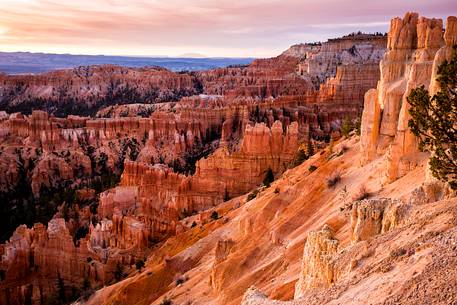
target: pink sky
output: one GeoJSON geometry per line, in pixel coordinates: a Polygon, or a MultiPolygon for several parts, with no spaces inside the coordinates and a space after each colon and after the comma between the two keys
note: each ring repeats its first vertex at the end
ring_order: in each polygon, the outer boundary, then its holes
{"type": "Polygon", "coordinates": [[[416,11],[425,16],[444,18],[449,15],[457,15],[457,0],[451,0],[278,0],[95,0],[0,0],[0,51],[22,51],[85,54],[128,55],[164,55],[175,56],[185,53],[200,53],[208,56],[267,57],[277,55],[293,43],[319,41],[360,30],[367,32],[387,31],[390,18],[394,16],[403,16],[406,11],[416,11]]]}

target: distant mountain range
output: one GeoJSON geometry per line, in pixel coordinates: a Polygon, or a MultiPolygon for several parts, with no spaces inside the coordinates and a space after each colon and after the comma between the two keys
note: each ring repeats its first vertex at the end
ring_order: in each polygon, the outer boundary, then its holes
{"type": "Polygon", "coordinates": [[[118,56],[90,55],[52,54],[40,53],[17,52],[0,52],[0,72],[11,74],[35,74],[60,69],[66,69],[81,66],[109,64],[131,67],[158,66],[166,68],[172,71],[194,71],[205,70],[233,65],[245,65],[251,63],[254,58],[207,58],[201,55],[191,54],[177,58],[169,57],[140,57],[118,56]]]}

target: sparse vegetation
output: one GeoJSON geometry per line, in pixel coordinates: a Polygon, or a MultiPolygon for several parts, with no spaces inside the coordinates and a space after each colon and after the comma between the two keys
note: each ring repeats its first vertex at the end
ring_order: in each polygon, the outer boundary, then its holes
{"type": "Polygon", "coordinates": [[[256,198],[259,192],[259,191],[260,190],[257,189],[253,190],[249,195],[248,193],[247,200],[248,201],[250,201],[256,198]]]}
{"type": "Polygon", "coordinates": [[[439,66],[437,80],[440,91],[431,97],[424,86],[412,90],[407,99],[411,107],[409,111],[411,118],[408,124],[412,133],[418,137],[421,150],[431,152],[430,165],[430,169],[434,177],[442,181],[447,182],[452,189],[457,189],[457,127],[456,123],[457,119],[457,46],[455,44],[451,61],[446,60],[439,66]]]}
{"type": "Polygon", "coordinates": [[[165,298],[165,300],[164,298],[160,304],[161,305],[173,305],[173,304],[171,300],[167,298],[165,298]]]}
{"type": "Polygon", "coordinates": [[[337,155],[340,156],[347,152],[349,149],[349,148],[346,144],[342,144],[340,148],[340,150],[337,155]]]}
{"type": "Polygon", "coordinates": [[[353,199],[354,201],[358,201],[363,200],[369,198],[371,194],[368,190],[365,184],[362,184],[359,189],[355,195],[353,199]]]}
{"type": "Polygon", "coordinates": [[[297,152],[297,155],[293,163],[293,167],[295,167],[301,164],[306,160],[307,160],[307,156],[305,150],[301,147],[300,147],[297,152]]]}
{"type": "Polygon", "coordinates": [[[330,156],[332,153],[333,155],[334,145],[334,140],[332,136],[329,142],[328,148],[330,156]]]}
{"type": "Polygon", "coordinates": [[[177,287],[178,286],[179,286],[183,284],[187,279],[185,277],[181,276],[177,278],[175,282],[177,287]]]}
{"type": "Polygon", "coordinates": [[[137,271],[138,269],[141,273],[142,268],[145,266],[145,262],[144,259],[138,259],[135,264],[137,271]]]}
{"type": "Polygon", "coordinates": [[[328,179],[327,177],[326,183],[329,188],[333,188],[334,187],[341,181],[341,173],[339,171],[335,171],[328,179]]]}
{"type": "Polygon", "coordinates": [[[313,156],[315,152],[314,150],[314,146],[312,140],[310,139],[307,144],[307,149],[306,154],[308,159],[309,158],[313,156]]]}
{"type": "Polygon", "coordinates": [[[279,188],[275,188],[274,192],[275,194],[279,194],[280,193],[280,189],[279,188]]]}
{"type": "Polygon", "coordinates": [[[310,166],[309,166],[308,170],[309,172],[313,172],[318,168],[316,166],[312,165],[310,166]]]}
{"type": "Polygon", "coordinates": [[[353,129],[354,127],[351,121],[348,117],[345,117],[343,120],[341,127],[341,131],[342,135],[346,138],[348,138],[350,133],[353,129]]]}
{"type": "Polygon", "coordinates": [[[210,216],[212,220],[218,220],[219,218],[218,212],[217,211],[213,211],[210,216]]]}

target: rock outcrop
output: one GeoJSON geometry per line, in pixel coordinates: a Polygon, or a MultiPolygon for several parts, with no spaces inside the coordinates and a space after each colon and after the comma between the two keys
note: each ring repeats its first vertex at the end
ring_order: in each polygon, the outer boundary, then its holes
{"type": "Polygon", "coordinates": [[[352,241],[357,242],[369,239],[379,234],[387,232],[399,224],[407,215],[410,206],[400,201],[393,201],[389,199],[372,199],[368,200],[364,200],[356,202],[352,205],[351,220],[352,241]]]}
{"type": "Polygon", "coordinates": [[[333,260],[338,250],[338,240],[334,239],[332,229],[328,226],[324,226],[323,230],[311,232],[308,235],[303,255],[301,273],[295,288],[295,299],[300,298],[307,289],[318,287],[329,287],[334,281],[333,260]]]}
{"type": "Polygon", "coordinates": [[[391,21],[391,26],[388,35],[388,50],[380,64],[381,70],[381,78],[376,90],[369,90],[365,96],[365,106],[362,118],[362,127],[361,148],[363,152],[362,164],[372,160],[377,156],[386,154],[386,168],[385,173],[386,181],[390,182],[404,175],[418,164],[423,156],[418,153],[417,138],[408,130],[408,122],[410,118],[408,111],[410,107],[407,98],[412,89],[423,85],[432,92],[437,92],[435,82],[437,67],[445,58],[450,56],[450,49],[457,33],[455,33],[455,17],[448,17],[445,35],[442,31],[443,25],[441,19],[431,19],[420,17],[415,13],[407,13],[403,19],[396,18],[391,21]],[[443,37],[448,37],[446,41],[443,37]]]}

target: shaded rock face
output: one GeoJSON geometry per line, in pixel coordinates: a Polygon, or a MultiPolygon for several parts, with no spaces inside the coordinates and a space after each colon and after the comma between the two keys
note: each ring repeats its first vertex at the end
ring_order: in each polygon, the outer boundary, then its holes
{"type": "Polygon", "coordinates": [[[71,287],[81,288],[84,278],[103,282],[113,276],[107,273],[106,262],[102,263],[99,258],[91,249],[86,240],[80,240],[76,247],[63,218],[57,218],[50,221],[47,228],[40,224],[36,224],[33,228],[29,229],[24,226],[19,227],[15,232],[9,242],[2,246],[2,254],[0,267],[3,275],[0,284],[0,299],[2,304],[41,304],[50,298],[54,293],[57,278],[61,278],[66,288],[70,291],[71,287]]]}
{"type": "Polygon", "coordinates": [[[334,281],[334,264],[333,259],[337,252],[339,243],[333,236],[332,230],[329,226],[324,226],[323,230],[311,232],[308,235],[304,251],[302,262],[302,267],[300,276],[295,288],[295,299],[300,298],[304,292],[308,289],[316,287],[329,287],[334,281]]]}
{"type": "Polygon", "coordinates": [[[65,116],[69,114],[85,115],[94,114],[100,107],[132,101],[144,103],[152,103],[170,101],[176,101],[183,96],[187,96],[200,93],[191,75],[174,73],[162,68],[143,68],[137,69],[106,65],[102,66],[81,67],[70,70],[55,71],[38,75],[22,75],[16,76],[0,75],[0,97],[0,108],[9,112],[21,112],[30,113],[31,109],[40,109],[61,116],[65,116]]]}
{"type": "Polygon", "coordinates": [[[408,129],[408,122],[410,118],[408,111],[410,106],[406,99],[412,89],[423,85],[432,92],[436,92],[437,88],[435,81],[437,68],[444,58],[449,58],[451,45],[456,35],[455,29],[456,17],[448,17],[444,36],[442,20],[420,17],[415,13],[407,13],[403,19],[399,18],[392,19],[388,37],[388,51],[380,62],[381,76],[377,88],[367,92],[365,96],[365,105],[362,117],[361,138],[361,147],[363,154],[362,164],[380,155],[386,154],[386,168],[385,173],[386,181],[390,182],[402,176],[407,172],[411,170],[419,163],[421,156],[418,152],[417,140],[408,129]]]}

